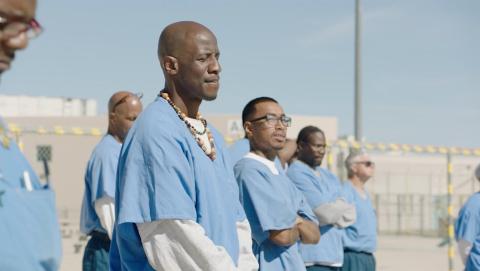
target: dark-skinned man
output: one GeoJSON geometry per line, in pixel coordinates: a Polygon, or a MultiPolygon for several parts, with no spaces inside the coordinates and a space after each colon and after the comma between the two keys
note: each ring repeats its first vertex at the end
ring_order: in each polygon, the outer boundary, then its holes
{"type": "Polygon", "coordinates": [[[312,211],[301,193],[281,170],[276,166],[274,161],[278,154],[278,150],[282,149],[285,145],[287,128],[291,123],[291,119],[285,115],[283,109],[274,99],[267,97],[260,97],[249,102],[245,107],[242,116],[247,137],[250,143],[250,152],[235,165],[234,170],[240,190],[240,199],[243,205],[252,229],[252,235],[255,254],[259,263],[260,270],[265,271],[298,270],[305,270],[305,266],[298,249],[298,242],[312,244],[319,242],[320,235],[317,224],[312,221],[316,220],[312,211]]]}
{"type": "Polygon", "coordinates": [[[110,254],[111,270],[209,270],[213,271],[240,270],[257,270],[257,265],[251,249],[250,227],[238,199],[238,192],[230,160],[226,152],[222,136],[200,115],[199,109],[203,100],[211,101],[217,97],[221,68],[219,62],[219,51],[215,35],[206,27],[198,23],[185,21],[171,24],[162,31],[159,41],[158,55],[165,79],[165,86],[156,101],[148,106],[134,124],[125,141],[120,156],[117,180],[116,207],[117,217],[110,254]]]}
{"type": "MultiPolygon", "coordinates": [[[[27,160],[20,150],[12,135],[8,130],[7,126],[0,117],[0,238],[1,242],[0,251],[0,270],[45,270],[50,271],[59,269],[61,256],[61,240],[55,204],[55,195],[48,185],[43,185],[27,160]]],[[[35,19],[36,0],[0,0],[0,75],[9,69],[11,65],[17,50],[26,48],[30,39],[38,36],[41,32],[41,27],[35,19]]]]}
{"type": "Polygon", "coordinates": [[[354,205],[347,203],[342,193],[342,186],[340,180],[332,173],[324,168],[320,167],[326,151],[326,140],[324,132],[317,127],[313,126],[307,126],[300,131],[297,138],[297,158],[288,168],[287,174],[296,186],[304,195],[316,216],[319,224],[319,229],[322,235],[322,242],[314,245],[301,245],[300,250],[308,271],[334,271],[339,270],[343,263],[343,250],[342,237],[344,228],[354,223],[356,218],[355,207],[354,205]]]}
{"type": "Polygon", "coordinates": [[[130,128],[142,110],[142,105],[137,95],[127,91],[119,91],[112,95],[108,104],[108,132],[95,147],[88,162],[85,177],[85,189],[81,212],[80,226],[81,232],[91,237],[90,238],[84,251],[83,264],[83,271],[95,271],[109,270],[109,251],[115,217],[114,204],[116,177],[118,160],[122,144],[130,128]]]}

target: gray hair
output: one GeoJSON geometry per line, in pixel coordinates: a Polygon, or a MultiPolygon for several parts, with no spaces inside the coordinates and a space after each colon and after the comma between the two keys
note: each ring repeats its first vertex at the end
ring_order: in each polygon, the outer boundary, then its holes
{"type": "Polygon", "coordinates": [[[356,161],[358,156],[369,155],[362,149],[358,149],[360,150],[351,150],[349,154],[345,160],[345,166],[347,171],[347,175],[349,178],[353,176],[352,166],[356,161]]]}

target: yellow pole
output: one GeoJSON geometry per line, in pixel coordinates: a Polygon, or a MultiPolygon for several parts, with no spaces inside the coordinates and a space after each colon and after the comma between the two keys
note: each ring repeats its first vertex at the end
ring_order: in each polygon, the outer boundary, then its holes
{"type": "Polygon", "coordinates": [[[451,159],[451,153],[447,151],[447,205],[448,205],[447,209],[448,215],[448,255],[449,271],[454,271],[454,255],[455,257],[453,242],[454,244],[454,236],[453,215],[453,211],[452,200],[453,188],[452,179],[453,167],[451,159]]]}
{"type": "Polygon", "coordinates": [[[328,170],[332,171],[333,167],[334,158],[332,153],[332,149],[330,147],[329,150],[328,149],[326,157],[327,159],[327,166],[328,170]]]}

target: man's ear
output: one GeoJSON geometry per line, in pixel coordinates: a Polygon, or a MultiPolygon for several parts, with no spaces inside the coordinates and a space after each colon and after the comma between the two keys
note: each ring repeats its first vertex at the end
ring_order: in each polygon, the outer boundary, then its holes
{"type": "Polygon", "coordinates": [[[298,152],[302,151],[305,143],[303,142],[299,142],[297,145],[297,150],[298,152]]]}
{"type": "Polygon", "coordinates": [[[350,169],[353,174],[357,174],[358,171],[357,164],[352,164],[350,169]]]}
{"type": "Polygon", "coordinates": [[[174,57],[170,56],[166,56],[163,58],[163,62],[162,64],[164,69],[167,74],[174,75],[178,73],[178,60],[174,57]]]}
{"type": "Polygon", "coordinates": [[[253,127],[251,122],[247,121],[245,122],[243,127],[244,127],[245,134],[247,138],[251,138],[253,134],[253,127]]]}
{"type": "Polygon", "coordinates": [[[108,118],[109,124],[113,122],[114,120],[115,122],[116,117],[117,117],[115,112],[111,112],[108,114],[108,118]]]}

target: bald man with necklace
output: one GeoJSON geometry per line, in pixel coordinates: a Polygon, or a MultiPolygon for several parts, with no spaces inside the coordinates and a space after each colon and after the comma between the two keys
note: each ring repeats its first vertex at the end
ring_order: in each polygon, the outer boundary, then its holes
{"type": "Polygon", "coordinates": [[[158,54],[165,79],[165,86],[155,101],[147,107],[132,128],[126,139],[120,155],[116,194],[116,211],[117,217],[110,254],[111,270],[254,270],[258,268],[252,249],[250,227],[240,203],[230,158],[226,153],[222,136],[199,114],[201,102],[215,100],[218,91],[221,68],[219,62],[219,51],[215,35],[207,28],[199,23],[183,21],[171,24],[162,31],[159,41],[158,54]]]}

